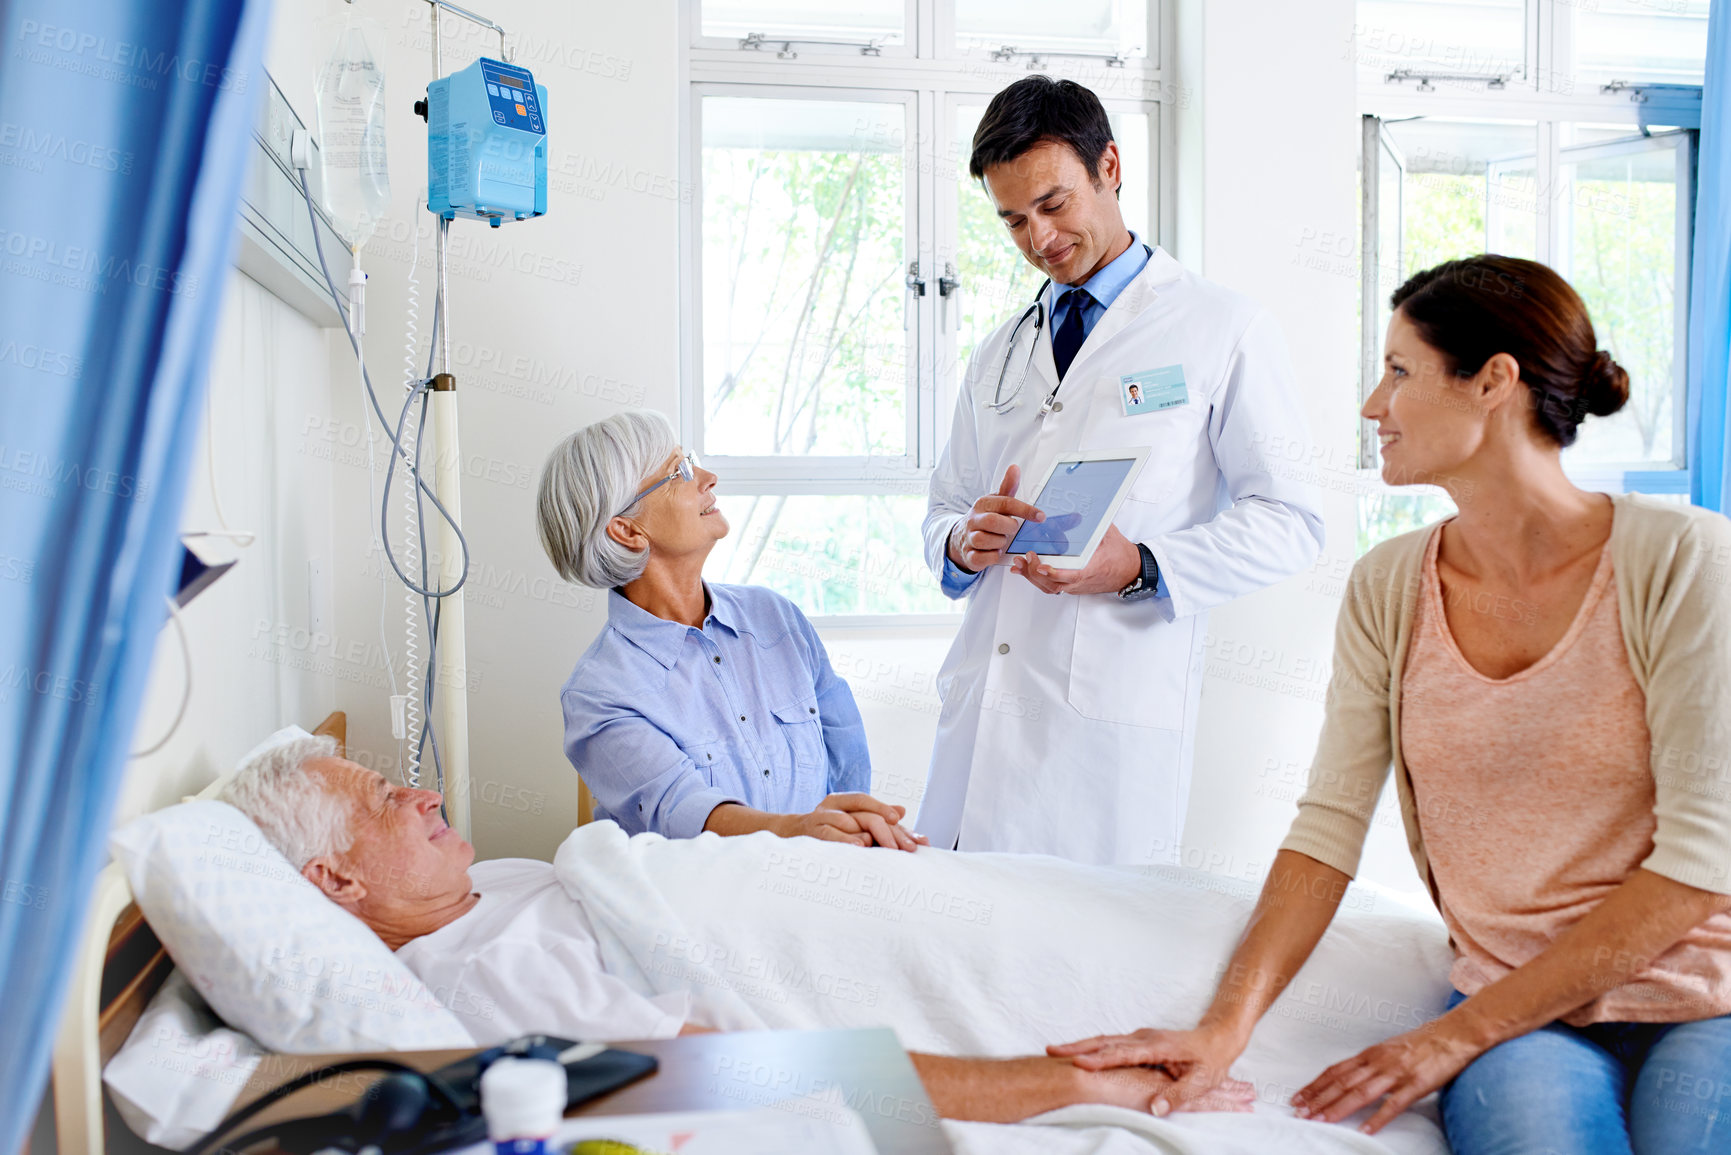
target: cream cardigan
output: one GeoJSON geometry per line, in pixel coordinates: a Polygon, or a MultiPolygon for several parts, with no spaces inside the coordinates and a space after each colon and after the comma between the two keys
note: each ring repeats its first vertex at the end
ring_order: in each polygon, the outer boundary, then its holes
{"type": "MultiPolygon", "coordinates": [[[[1632,674],[1644,693],[1655,789],[1655,846],[1641,866],[1666,877],[1708,891],[1731,895],[1731,521],[1717,513],[1633,495],[1616,497],[1610,542],[1622,632],[1632,674]]],[[[1400,753],[1401,683],[1419,591],[1429,527],[1386,541],[1361,558],[1353,569],[1337,623],[1334,659],[1323,728],[1300,810],[1281,848],[1306,855],[1350,875],[1355,874],[1375,805],[1392,766],[1409,846],[1420,876],[1436,898],[1411,782],[1400,753]]],[[[1582,712],[1594,709],[1590,697],[1579,704],[1582,712]]]]}

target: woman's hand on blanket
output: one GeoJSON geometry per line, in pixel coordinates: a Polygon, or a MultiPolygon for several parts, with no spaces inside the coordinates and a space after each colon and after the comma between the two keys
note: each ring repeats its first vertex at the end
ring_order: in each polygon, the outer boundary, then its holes
{"type": "Polygon", "coordinates": [[[1046,1048],[1049,1055],[1070,1058],[1080,1069],[1098,1071],[1151,1066],[1165,1071],[1168,1083],[1156,1091],[1147,1109],[1162,1116],[1177,1110],[1204,1110],[1221,1109],[1202,1105],[1220,1087],[1239,1082],[1228,1078],[1227,1071],[1244,1049],[1244,1041],[1229,1031],[1204,1026],[1189,1030],[1143,1029],[1127,1035],[1104,1035],[1046,1048]]]}
{"type": "Polygon", "coordinates": [[[810,813],[782,815],[775,831],[783,837],[809,836],[867,847],[874,845],[912,851],[928,841],[923,836],[909,832],[899,824],[907,812],[903,807],[883,802],[863,793],[837,793],[826,796],[810,813]]]}
{"type": "Polygon", "coordinates": [[[1374,1045],[1351,1058],[1330,1067],[1294,1096],[1292,1102],[1298,1116],[1335,1123],[1380,1098],[1382,1105],[1360,1129],[1372,1135],[1423,1096],[1440,1089],[1483,1051],[1481,1047],[1439,1027],[1440,1021],[1374,1045]]]}

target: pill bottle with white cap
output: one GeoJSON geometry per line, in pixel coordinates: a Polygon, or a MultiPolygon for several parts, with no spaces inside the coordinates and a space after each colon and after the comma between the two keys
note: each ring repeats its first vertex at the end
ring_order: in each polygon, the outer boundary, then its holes
{"type": "Polygon", "coordinates": [[[548,1144],[558,1127],[567,1102],[567,1081],[564,1066],[551,1060],[502,1057],[487,1067],[480,1080],[482,1109],[497,1155],[551,1155],[548,1144]]]}

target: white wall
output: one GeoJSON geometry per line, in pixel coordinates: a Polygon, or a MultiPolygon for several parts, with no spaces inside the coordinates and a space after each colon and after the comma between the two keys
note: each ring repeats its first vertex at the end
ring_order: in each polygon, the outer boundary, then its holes
{"type": "MultiPolygon", "coordinates": [[[[557,0],[490,0],[480,7],[517,33],[518,57],[547,88],[553,143],[548,216],[493,232],[470,221],[452,226],[451,326],[462,408],[463,518],[473,553],[467,607],[474,835],[481,855],[549,855],[577,817],[575,776],[562,756],[557,689],[604,619],[604,601],[557,583],[534,538],[532,490],[542,457],[564,433],[631,403],[677,410],[678,56],[674,0],[619,5],[557,0]]],[[[1353,0],[1178,0],[1178,256],[1202,273],[1257,297],[1285,326],[1315,438],[1292,451],[1324,486],[1329,543],[1318,569],[1213,615],[1185,861],[1237,876],[1257,875],[1285,830],[1314,745],[1341,582],[1354,554],[1355,520],[1351,487],[1355,354],[1353,269],[1341,266],[1330,245],[1355,227],[1353,75],[1344,50],[1353,24],[1353,0]]],[[[137,806],[197,780],[278,721],[311,721],[332,705],[350,712],[352,748],[381,769],[395,765],[379,644],[378,558],[368,554],[371,518],[352,359],[339,331],[324,334],[324,365],[278,370],[306,386],[277,399],[273,426],[257,425],[246,443],[328,479],[328,494],[312,484],[293,516],[310,525],[321,499],[332,529],[305,555],[326,557],[334,593],[326,678],[315,688],[287,669],[260,672],[241,661],[256,607],[229,610],[241,637],[196,641],[214,673],[236,663],[272,695],[238,680],[227,705],[204,704],[208,752],[166,751],[154,786],[137,790],[137,806]]],[[[371,274],[369,362],[388,409],[401,394],[407,269],[420,238],[421,356],[427,339],[432,283],[430,219],[413,204],[424,183],[424,125],[409,109],[431,72],[424,0],[358,0],[357,9],[380,22],[390,88],[391,214],[362,257],[371,274]]],[[[825,627],[825,641],[859,697],[873,746],[877,791],[895,801],[917,805],[936,721],[935,675],[948,641],[943,631],[868,632],[825,627]]],[[[267,64],[293,104],[311,118],[313,73],[341,3],[279,4],[267,64]]],[[[1384,812],[1366,859],[1365,876],[1405,890],[1417,888],[1392,812],[1384,812]]],[[[273,632],[299,624],[297,538],[285,538],[274,561],[273,632]]],[[[497,43],[447,16],[446,72],[497,43]]],[[[401,663],[401,589],[391,582],[385,633],[401,663]]],[[[189,616],[217,614],[201,600],[189,616]]]]}
{"type": "MultiPolygon", "coordinates": [[[[1184,835],[1183,861],[1240,877],[1258,877],[1288,827],[1314,751],[1332,652],[1332,632],[1345,577],[1357,552],[1354,477],[1356,381],[1355,265],[1338,257],[1343,237],[1350,254],[1356,219],[1354,72],[1346,49],[1354,23],[1354,0],[1318,0],[1296,5],[1269,0],[1183,0],[1178,16],[1182,59],[1201,59],[1201,76],[1179,77],[1196,102],[1180,116],[1182,236],[1197,250],[1180,254],[1205,276],[1254,296],[1283,324],[1308,414],[1312,441],[1302,446],[1269,446],[1269,456],[1319,483],[1328,542],[1313,571],[1216,611],[1210,620],[1191,807],[1184,835]]],[[[1389,790],[1376,822],[1360,876],[1399,890],[1420,891],[1389,790]]]]}
{"type": "MultiPolygon", "coordinates": [[[[117,823],[201,789],[284,720],[313,724],[336,706],[343,693],[295,639],[309,635],[332,605],[331,473],[325,461],[298,451],[290,435],[306,411],[328,405],[328,357],[325,333],[249,278],[232,270],[227,280],[210,372],[207,423],[200,435],[181,522],[184,531],[217,531],[217,500],[230,528],[257,533],[251,546],[208,539],[197,544],[213,560],[236,558],[239,562],[181,612],[193,659],[192,693],[182,722],[161,751],[131,763],[117,806],[117,823]],[[281,636],[263,623],[282,623],[281,636]]],[[[134,740],[135,749],[155,743],[167,732],[183,694],[181,651],[172,624],[165,624],[158,638],[149,688],[134,740]]]]}

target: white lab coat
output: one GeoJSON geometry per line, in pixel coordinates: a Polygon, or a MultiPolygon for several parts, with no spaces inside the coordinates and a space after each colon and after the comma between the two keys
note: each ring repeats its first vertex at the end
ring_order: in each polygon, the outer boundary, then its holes
{"type": "MultiPolygon", "coordinates": [[[[1057,397],[1062,407],[1040,418],[1040,405],[1057,383],[1049,323],[1042,328],[1019,406],[1004,414],[989,408],[1014,317],[977,347],[959,392],[950,438],[934,473],[924,531],[927,562],[941,576],[948,535],[978,497],[994,490],[1011,463],[1022,466],[1022,499],[1029,500],[1055,455],[1065,451],[1147,445],[1153,449],[1114,523],[1129,540],[1149,545],[1170,596],[1126,604],[1114,595],[1047,595],[1003,565],[989,569],[967,590],[964,621],[937,677],[942,706],[929,779],[915,827],[936,845],[974,850],[1046,853],[1099,864],[1176,862],[1189,792],[1206,610],[1300,572],[1315,562],[1324,534],[1306,471],[1311,444],[1281,334],[1271,317],[1247,298],[1194,276],[1158,247],[1140,274],[1117,297],[1076,355],[1057,397]],[[1183,406],[1124,415],[1121,376],[1180,363],[1189,397],[1183,406]]],[[[1024,356],[1032,319],[1019,334],[1018,358],[1024,356]]]]}

